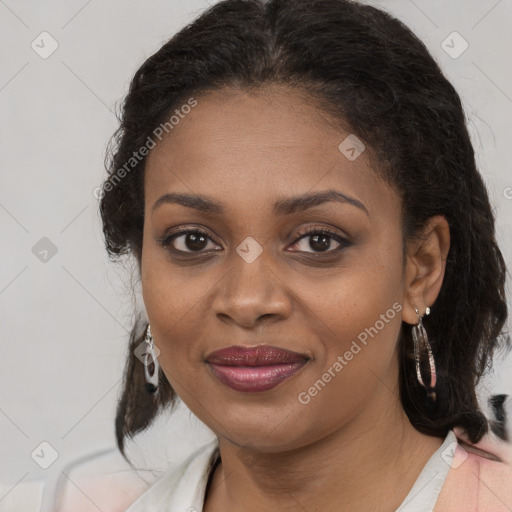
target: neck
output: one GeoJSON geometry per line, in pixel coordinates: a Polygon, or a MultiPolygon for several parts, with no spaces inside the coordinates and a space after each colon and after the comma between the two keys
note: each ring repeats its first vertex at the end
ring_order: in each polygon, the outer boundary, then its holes
{"type": "Polygon", "coordinates": [[[365,510],[396,510],[404,500],[427,461],[443,442],[441,438],[424,435],[412,426],[398,401],[392,401],[393,407],[389,406],[390,389],[381,385],[381,393],[387,393],[386,407],[368,407],[346,425],[314,442],[296,449],[283,452],[262,453],[256,450],[242,449],[225,439],[219,439],[220,450],[222,461],[217,467],[209,485],[204,508],[204,512],[233,511],[255,512],[264,509],[277,510],[285,512],[299,509],[346,512],[365,510]]]}

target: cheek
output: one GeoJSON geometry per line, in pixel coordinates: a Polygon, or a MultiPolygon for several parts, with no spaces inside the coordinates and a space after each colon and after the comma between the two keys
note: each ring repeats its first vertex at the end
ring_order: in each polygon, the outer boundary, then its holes
{"type": "Polygon", "coordinates": [[[299,406],[299,414],[312,418],[322,418],[321,424],[315,423],[315,436],[322,428],[326,435],[334,426],[342,424],[359,413],[371,403],[378,403],[382,394],[388,400],[399,393],[396,387],[397,375],[396,344],[402,323],[401,316],[402,303],[397,286],[386,277],[377,282],[374,278],[367,287],[362,287],[362,283],[367,281],[368,273],[363,276],[353,273],[346,281],[346,287],[331,291],[329,302],[324,301],[323,316],[315,318],[316,324],[313,328],[323,347],[316,346],[318,358],[308,375],[300,382],[296,397],[299,406]]]}
{"type": "Polygon", "coordinates": [[[362,387],[367,379],[374,381],[376,376],[383,377],[390,370],[389,366],[393,357],[401,324],[401,313],[402,305],[399,290],[387,286],[386,280],[380,283],[373,281],[370,288],[361,286],[361,281],[357,279],[357,275],[352,275],[343,288],[337,291],[332,290],[329,298],[310,321],[315,324],[314,330],[323,346],[321,351],[317,347],[318,360],[315,374],[321,379],[323,372],[330,371],[343,376],[336,379],[343,388],[347,382],[357,383],[362,387]]]}
{"type": "Polygon", "coordinates": [[[312,317],[317,319],[318,328],[322,329],[323,337],[337,339],[341,348],[363,333],[360,338],[364,340],[364,333],[376,324],[378,331],[382,331],[383,337],[387,337],[388,327],[398,315],[398,328],[401,322],[400,310],[403,299],[401,247],[392,243],[377,245],[373,243],[363,250],[358,250],[345,259],[343,267],[319,279],[312,276],[305,276],[296,283],[301,287],[296,294],[301,297],[312,317]]]}
{"type": "Polygon", "coordinates": [[[196,370],[204,370],[199,362],[196,342],[203,315],[200,309],[202,295],[201,286],[197,286],[193,280],[180,278],[180,273],[171,268],[168,262],[163,261],[149,252],[143,266],[142,277],[142,285],[144,302],[151,326],[155,344],[160,352],[158,361],[162,370],[173,389],[185,400],[196,397],[200,391],[197,387],[200,383],[196,377],[196,370]]]}
{"type": "Polygon", "coordinates": [[[150,227],[145,227],[141,266],[141,278],[143,299],[150,321],[153,320],[155,324],[164,324],[169,328],[174,324],[194,306],[201,297],[201,291],[194,283],[201,272],[195,272],[192,266],[181,269],[171,264],[168,251],[150,236],[150,227]]]}
{"type": "Polygon", "coordinates": [[[403,299],[401,246],[389,239],[387,244],[372,245],[372,250],[358,251],[357,256],[332,278],[319,281],[305,279],[303,283],[303,297],[307,297],[307,309],[310,313],[308,322],[314,324],[314,330],[323,346],[323,350],[318,350],[318,359],[314,374],[319,379],[327,372],[325,379],[338,383],[329,386],[334,393],[349,394],[344,398],[349,399],[353,392],[353,384],[357,383],[361,394],[365,388],[371,387],[380,379],[386,379],[386,375],[394,371],[393,364],[396,345],[402,323],[401,314],[403,299]]]}
{"type": "Polygon", "coordinates": [[[218,271],[189,267],[185,270],[172,266],[164,250],[150,247],[149,242],[143,252],[141,275],[143,299],[151,326],[155,342],[160,351],[160,364],[168,378],[172,375],[179,375],[200,366],[201,357],[203,353],[204,327],[211,306],[207,291],[212,289],[222,276],[218,271]]]}

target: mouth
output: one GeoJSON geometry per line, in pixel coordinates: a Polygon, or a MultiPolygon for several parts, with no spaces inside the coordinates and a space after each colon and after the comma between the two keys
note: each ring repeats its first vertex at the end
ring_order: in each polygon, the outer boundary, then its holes
{"type": "Polygon", "coordinates": [[[253,347],[232,346],[213,352],[207,356],[206,361],[215,377],[222,383],[235,390],[249,392],[259,392],[269,390],[298,373],[310,359],[308,355],[268,345],[261,345],[253,347]]]}

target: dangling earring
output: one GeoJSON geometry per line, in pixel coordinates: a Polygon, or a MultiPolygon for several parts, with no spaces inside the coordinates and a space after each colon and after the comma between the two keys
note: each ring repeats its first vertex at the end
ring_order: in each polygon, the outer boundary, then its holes
{"type": "MultiPolygon", "coordinates": [[[[435,363],[431,347],[420,315],[418,309],[414,308],[418,318],[418,324],[413,326],[412,331],[414,346],[416,372],[419,383],[426,389],[428,398],[434,403],[436,400],[436,393],[435,389],[436,383],[436,370],[435,363]],[[430,382],[428,388],[425,384],[422,377],[420,367],[420,359],[421,351],[425,349],[427,350],[430,369],[430,382]]],[[[431,309],[427,307],[425,314],[428,315],[431,309]]]]}
{"type": "Polygon", "coordinates": [[[158,381],[159,367],[153,339],[151,332],[150,326],[148,323],[145,339],[145,341],[148,346],[145,354],[144,363],[144,367],[146,382],[146,388],[149,393],[157,394],[158,390],[158,381]],[[152,365],[153,371],[149,372],[152,365]]]}

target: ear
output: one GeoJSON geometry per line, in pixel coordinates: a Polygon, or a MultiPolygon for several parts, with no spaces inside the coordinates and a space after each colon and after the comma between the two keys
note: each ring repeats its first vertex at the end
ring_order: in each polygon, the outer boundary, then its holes
{"type": "Polygon", "coordinates": [[[450,246],[450,234],[449,225],[444,216],[439,215],[429,218],[421,232],[421,239],[410,241],[407,246],[404,285],[404,305],[402,315],[404,321],[412,325],[419,323],[415,309],[416,307],[423,318],[426,308],[432,306],[437,298],[441,288],[445,271],[446,261],[450,246]]]}

